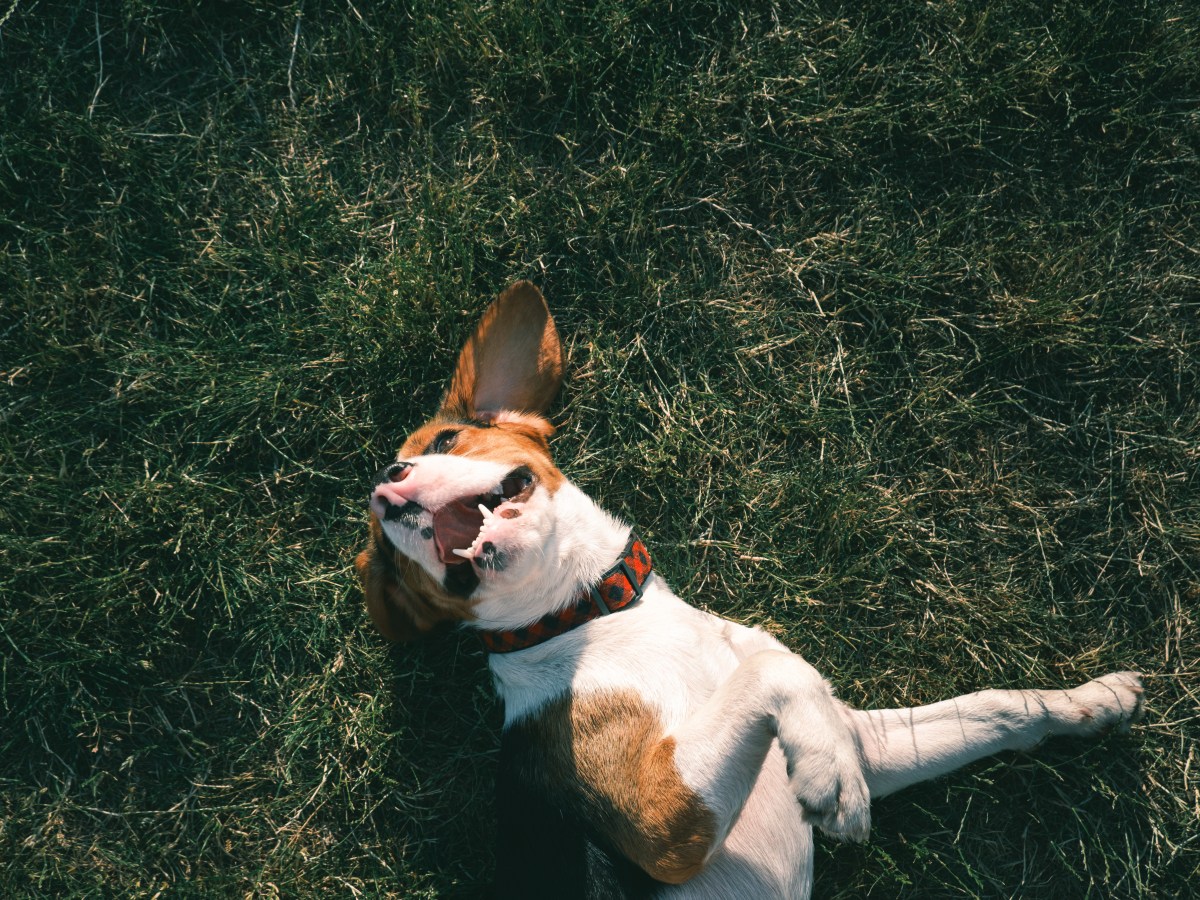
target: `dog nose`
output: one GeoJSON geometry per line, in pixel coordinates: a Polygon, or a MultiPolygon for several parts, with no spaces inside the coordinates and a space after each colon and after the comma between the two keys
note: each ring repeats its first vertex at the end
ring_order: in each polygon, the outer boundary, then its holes
{"type": "Polygon", "coordinates": [[[408,475],[412,468],[412,464],[407,462],[396,462],[387,466],[380,471],[376,478],[376,485],[390,482],[395,483],[404,480],[408,475]]]}

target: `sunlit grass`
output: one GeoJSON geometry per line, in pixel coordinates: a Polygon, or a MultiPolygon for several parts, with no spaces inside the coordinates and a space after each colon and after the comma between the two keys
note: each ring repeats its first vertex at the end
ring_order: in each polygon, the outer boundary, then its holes
{"type": "Polygon", "coordinates": [[[459,345],[491,295],[518,276],[541,284],[571,352],[555,452],[569,476],[637,526],[675,589],[701,607],[770,629],[814,662],[854,705],[911,705],[986,686],[1068,686],[1118,667],[1148,673],[1150,711],[1131,736],[1007,756],[877,804],[873,840],[861,848],[820,842],[816,897],[1175,897],[1200,878],[1196,742],[1200,536],[1197,281],[1200,276],[1200,21],[1188,3],[746,3],[177,4],[133,1],[115,5],[21,3],[0,31],[0,874],[4,895],[475,896],[491,872],[491,782],[499,719],[477,644],[454,633],[391,652],[366,625],[349,561],[365,534],[367,480],[407,431],[435,408],[459,345]]]}

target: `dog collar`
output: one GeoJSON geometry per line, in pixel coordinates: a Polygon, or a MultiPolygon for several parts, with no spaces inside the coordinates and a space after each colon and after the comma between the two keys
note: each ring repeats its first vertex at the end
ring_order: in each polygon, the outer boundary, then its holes
{"type": "Polygon", "coordinates": [[[642,588],[652,569],[651,559],[644,544],[631,534],[621,559],[601,576],[597,583],[581,591],[577,596],[575,602],[560,611],[548,614],[529,626],[512,630],[479,632],[480,639],[488,653],[507,653],[534,646],[571,630],[593,619],[627,608],[642,596],[642,588]]]}

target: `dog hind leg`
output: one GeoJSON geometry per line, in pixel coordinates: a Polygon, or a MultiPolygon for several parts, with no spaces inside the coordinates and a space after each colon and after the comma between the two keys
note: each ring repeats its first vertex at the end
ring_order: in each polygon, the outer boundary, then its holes
{"type": "Polygon", "coordinates": [[[857,710],[841,707],[857,733],[861,747],[863,768],[872,799],[881,797],[914,783],[933,778],[1000,751],[1030,749],[1052,735],[1091,736],[1113,728],[1126,729],[1141,713],[1143,692],[1141,677],[1129,671],[1107,675],[1070,690],[985,690],[925,706],[907,709],[857,710]]]}

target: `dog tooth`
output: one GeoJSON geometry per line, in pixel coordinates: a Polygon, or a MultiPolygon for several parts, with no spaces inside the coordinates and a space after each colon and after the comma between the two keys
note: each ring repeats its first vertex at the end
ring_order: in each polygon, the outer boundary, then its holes
{"type": "Polygon", "coordinates": [[[493,517],[493,512],[484,505],[485,504],[479,503],[478,508],[483,515],[483,519],[485,524],[491,521],[493,517]]]}
{"type": "Polygon", "coordinates": [[[473,551],[469,549],[452,548],[452,552],[455,554],[467,559],[473,558],[473,551]]]}

